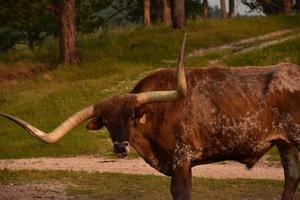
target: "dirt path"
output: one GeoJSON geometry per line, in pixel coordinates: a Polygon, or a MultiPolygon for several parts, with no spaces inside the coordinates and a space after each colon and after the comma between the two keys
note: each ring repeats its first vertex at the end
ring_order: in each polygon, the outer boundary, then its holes
{"type": "Polygon", "coordinates": [[[299,37],[299,35],[297,34],[292,34],[298,30],[299,29],[284,29],[286,30],[281,30],[273,32],[263,35],[244,39],[227,44],[215,47],[211,47],[206,49],[199,49],[190,53],[189,53],[187,57],[197,57],[206,55],[206,54],[222,50],[226,50],[229,49],[229,50],[238,52],[243,53],[253,50],[257,48],[263,48],[277,44],[294,38],[299,37]]]}
{"type": "MultiPolygon", "coordinates": [[[[147,164],[141,159],[119,159],[115,160],[89,156],[79,156],[81,157],[59,158],[41,158],[0,160],[0,170],[8,169],[11,170],[22,170],[26,169],[43,170],[70,170],[77,171],[100,172],[115,172],[135,174],[145,174],[162,175],[147,164]]],[[[283,171],[281,167],[276,165],[269,166],[266,162],[259,162],[253,169],[249,170],[243,165],[235,162],[223,162],[219,163],[199,166],[193,168],[193,176],[211,178],[225,179],[226,178],[238,178],[261,179],[266,179],[283,180],[283,171]]]]}
{"type": "MultiPolygon", "coordinates": [[[[246,53],[254,50],[261,49],[271,46],[275,45],[300,37],[299,28],[294,28],[296,29],[286,29],[273,32],[264,35],[248,38],[222,45],[214,47],[206,48],[201,48],[189,53],[186,57],[188,58],[191,57],[201,57],[214,52],[223,52],[223,57],[213,60],[209,61],[210,64],[215,64],[219,62],[221,60],[231,55],[234,55],[246,53]],[[230,52],[231,53],[225,52],[224,52],[226,50],[230,52]]],[[[175,63],[178,61],[175,59],[173,60],[164,60],[161,62],[170,63],[175,63]]]]}

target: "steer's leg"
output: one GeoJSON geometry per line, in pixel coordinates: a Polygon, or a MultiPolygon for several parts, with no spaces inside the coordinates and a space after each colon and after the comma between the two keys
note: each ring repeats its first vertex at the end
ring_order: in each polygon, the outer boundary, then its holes
{"type": "Polygon", "coordinates": [[[285,143],[281,142],[281,143],[277,144],[277,146],[279,150],[282,163],[284,170],[285,180],[285,184],[284,191],[282,196],[282,200],[291,200],[295,198],[295,194],[300,178],[300,163],[298,155],[298,151],[296,147],[290,144],[285,143]]]}
{"type": "Polygon", "coordinates": [[[183,165],[177,166],[174,170],[171,180],[171,190],[172,196],[174,200],[190,200],[191,198],[191,186],[192,188],[191,179],[192,177],[190,163],[187,161],[186,161],[181,164],[183,165]]]}

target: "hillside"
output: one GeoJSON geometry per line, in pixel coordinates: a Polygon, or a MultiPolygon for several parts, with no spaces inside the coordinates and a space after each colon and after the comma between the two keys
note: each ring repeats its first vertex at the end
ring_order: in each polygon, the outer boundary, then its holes
{"type": "MultiPolygon", "coordinates": [[[[186,48],[186,54],[185,65],[189,67],[202,67],[208,65],[220,64],[230,66],[259,65],[268,65],[280,62],[292,62],[300,65],[300,57],[299,53],[300,45],[300,16],[278,16],[274,17],[239,18],[228,20],[190,21],[185,31],[171,30],[161,26],[157,26],[147,29],[141,27],[127,28],[113,28],[97,33],[79,36],[78,44],[83,61],[82,65],[68,66],[57,66],[57,40],[49,38],[42,46],[36,48],[33,52],[21,46],[16,50],[0,54],[0,112],[10,113],[30,122],[45,131],[50,131],[69,115],[86,106],[97,102],[106,97],[130,91],[136,82],[156,68],[175,66],[174,60],[177,56],[183,32],[188,32],[188,37],[186,48]]],[[[87,154],[106,156],[111,156],[111,146],[106,129],[96,133],[90,133],[85,130],[83,125],[76,128],[57,144],[49,145],[44,144],[28,135],[25,131],[4,119],[0,117],[0,158],[12,158],[50,156],[69,156],[87,154]]]]}

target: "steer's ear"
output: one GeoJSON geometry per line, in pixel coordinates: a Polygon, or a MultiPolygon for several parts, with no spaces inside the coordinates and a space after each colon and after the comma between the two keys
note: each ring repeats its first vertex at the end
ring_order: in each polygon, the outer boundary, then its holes
{"type": "Polygon", "coordinates": [[[102,117],[97,117],[93,119],[89,121],[89,122],[86,126],[87,129],[90,130],[97,130],[101,129],[104,125],[102,117]]]}

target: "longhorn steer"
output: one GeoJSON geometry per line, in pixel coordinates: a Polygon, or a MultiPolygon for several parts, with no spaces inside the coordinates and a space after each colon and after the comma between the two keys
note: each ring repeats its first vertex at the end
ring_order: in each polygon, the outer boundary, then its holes
{"type": "Polygon", "coordinates": [[[220,68],[216,67],[188,69],[184,72],[182,63],[185,39],[184,38],[178,62],[177,74],[174,69],[164,69],[151,74],[140,81],[130,94],[115,96],[102,101],[95,105],[86,108],[78,112],[49,134],[44,133],[26,122],[13,116],[2,113],[1,115],[13,121],[44,142],[53,143],[61,138],[74,127],[80,123],[89,119],[88,129],[96,130],[105,126],[109,131],[113,144],[115,153],[122,157],[128,155],[130,145],[140,154],[147,163],[162,173],[171,177],[171,192],[174,199],[191,199],[191,168],[197,165],[226,160],[234,160],[245,164],[249,169],[274,145],[278,146],[285,174],[285,186],[282,199],[293,199],[300,177],[300,166],[298,155],[300,148],[300,70],[298,66],[283,63],[274,66],[264,67],[220,68]],[[177,85],[177,90],[172,90],[177,85]]]}

